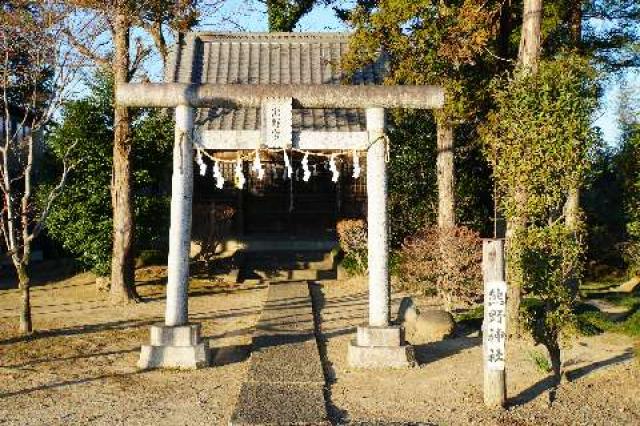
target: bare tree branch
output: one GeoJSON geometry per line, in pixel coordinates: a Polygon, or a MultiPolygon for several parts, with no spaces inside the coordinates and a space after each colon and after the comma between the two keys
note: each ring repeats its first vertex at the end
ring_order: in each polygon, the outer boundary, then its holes
{"type": "Polygon", "coordinates": [[[63,158],[63,170],[57,185],[50,191],[44,208],[41,213],[32,232],[25,238],[25,242],[30,242],[37,237],[44,227],[52,206],[62,191],[66,183],[69,173],[84,161],[82,159],[74,163],[70,164],[69,159],[70,154],[78,143],[77,139],[67,150],[63,158]]]}
{"type": "Polygon", "coordinates": [[[136,74],[136,73],[141,66],[144,60],[148,57],[151,52],[151,48],[145,48],[140,38],[136,38],[136,52],[133,60],[129,69],[129,79],[136,74]]]}
{"type": "Polygon", "coordinates": [[[101,66],[109,66],[110,62],[109,58],[104,57],[98,54],[93,50],[88,47],[84,44],[79,41],[68,29],[63,29],[62,32],[73,47],[75,49],[81,54],[97,64],[101,66]]]}

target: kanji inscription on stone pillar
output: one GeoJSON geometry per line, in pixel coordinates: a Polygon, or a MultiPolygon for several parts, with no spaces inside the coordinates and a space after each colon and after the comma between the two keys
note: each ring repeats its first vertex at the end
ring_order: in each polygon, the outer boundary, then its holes
{"type": "Polygon", "coordinates": [[[486,362],[490,370],[505,370],[506,334],[506,300],[507,286],[505,281],[491,281],[486,283],[485,292],[484,334],[483,334],[486,362]]]}

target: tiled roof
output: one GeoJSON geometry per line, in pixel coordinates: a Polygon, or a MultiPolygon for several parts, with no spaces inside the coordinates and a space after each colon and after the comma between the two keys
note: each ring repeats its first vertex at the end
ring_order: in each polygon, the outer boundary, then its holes
{"type": "MultiPolygon", "coordinates": [[[[189,33],[169,64],[167,80],[188,83],[245,84],[344,84],[344,76],[339,67],[342,56],[347,52],[349,35],[344,33],[189,33]]],[[[354,131],[366,130],[365,111],[356,109],[293,109],[293,130],[354,131]]],[[[239,109],[199,109],[197,120],[211,130],[258,130],[260,126],[260,114],[257,108],[239,109]]],[[[381,84],[385,66],[381,62],[356,72],[350,84],[381,84]]]]}

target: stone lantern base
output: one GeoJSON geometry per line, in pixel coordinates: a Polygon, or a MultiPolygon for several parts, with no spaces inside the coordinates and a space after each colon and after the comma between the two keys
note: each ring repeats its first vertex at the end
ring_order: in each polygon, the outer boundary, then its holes
{"type": "Polygon", "coordinates": [[[348,363],[353,368],[408,368],[415,365],[415,358],[412,346],[405,344],[401,327],[397,326],[374,327],[368,326],[359,326],[357,329],[357,335],[355,339],[351,341],[348,350],[348,363]]]}
{"type": "Polygon", "coordinates": [[[169,326],[159,323],[151,326],[150,335],[150,345],[142,345],[138,367],[141,369],[164,368],[196,369],[208,366],[210,362],[210,352],[208,346],[208,342],[202,341],[200,324],[189,324],[181,326],[169,326]]]}

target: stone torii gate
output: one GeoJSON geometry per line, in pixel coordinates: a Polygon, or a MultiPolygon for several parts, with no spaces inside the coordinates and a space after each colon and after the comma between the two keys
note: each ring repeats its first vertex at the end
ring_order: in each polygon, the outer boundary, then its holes
{"type": "MultiPolygon", "coordinates": [[[[389,304],[390,296],[388,261],[387,187],[385,127],[385,108],[438,109],[444,105],[443,88],[431,86],[401,86],[290,84],[221,84],[146,83],[142,84],[121,84],[116,91],[116,102],[119,106],[175,108],[175,142],[173,154],[172,192],[165,322],[151,327],[151,344],[142,347],[139,368],[167,367],[196,368],[208,365],[208,344],[201,341],[199,325],[188,322],[188,286],[193,182],[194,122],[194,108],[233,107],[265,107],[270,100],[286,100],[295,108],[365,108],[368,138],[367,162],[369,299],[368,324],[358,327],[356,339],[350,344],[348,357],[351,366],[367,368],[408,366],[412,361],[410,352],[403,340],[400,327],[391,325],[389,304]]],[[[362,148],[353,141],[345,140],[343,150],[362,148]]],[[[328,149],[320,140],[316,146],[305,145],[305,149],[328,149]]],[[[236,149],[248,149],[239,145],[236,149]]],[[[230,149],[227,143],[223,149],[230,149]]]]}

